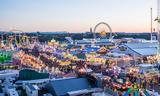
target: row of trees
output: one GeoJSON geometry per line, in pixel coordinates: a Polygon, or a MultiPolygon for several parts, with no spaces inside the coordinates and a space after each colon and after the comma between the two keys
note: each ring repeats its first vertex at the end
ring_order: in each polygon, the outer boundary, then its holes
{"type": "MultiPolygon", "coordinates": [[[[39,41],[42,42],[49,41],[54,38],[55,40],[60,41],[60,42],[65,41],[67,42],[65,38],[66,37],[70,37],[74,40],[82,40],[84,38],[93,38],[93,33],[87,32],[85,33],[70,33],[56,34],[51,34],[53,33],[48,34],[42,33],[44,34],[39,33],[38,38],[39,36],[39,41]]],[[[115,37],[114,37],[115,39],[128,38],[138,38],[145,39],[149,40],[150,38],[150,33],[116,33],[115,37]]],[[[96,35],[98,37],[100,37],[98,32],[96,35]]],[[[107,39],[109,36],[109,34],[107,34],[107,39]]],[[[156,36],[155,32],[153,35],[156,36]]]]}
{"type": "MultiPolygon", "coordinates": [[[[33,33],[26,33],[27,36],[36,36],[38,37],[40,42],[44,42],[49,41],[54,38],[56,40],[61,42],[64,41],[62,42],[66,41],[66,42],[68,41],[64,38],[66,37],[70,37],[74,40],[80,40],[84,38],[93,38],[93,33],[89,32],[83,33],[69,33],[65,32],[63,33],[59,33],[49,32],[51,33],[47,32],[46,33],[44,32],[35,32],[33,33]]],[[[130,38],[128,37],[133,38],[140,38],[149,40],[150,38],[150,33],[116,33],[117,35],[113,38],[117,39],[124,38],[130,38]]],[[[3,38],[4,40],[8,38],[6,37],[12,34],[3,34],[3,38]]],[[[99,37],[100,37],[99,34],[98,32],[96,36],[99,37]]],[[[153,35],[157,36],[156,35],[155,32],[153,35]]],[[[109,35],[110,34],[107,34],[107,38],[109,35]]],[[[2,36],[2,33],[1,34],[2,36]]]]}

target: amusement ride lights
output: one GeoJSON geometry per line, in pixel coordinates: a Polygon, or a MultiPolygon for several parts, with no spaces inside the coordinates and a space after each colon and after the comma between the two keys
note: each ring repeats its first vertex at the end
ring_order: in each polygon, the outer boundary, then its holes
{"type": "MultiPolygon", "coordinates": [[[[102,25],[106,25],[108,28],[110,32],[109,40],[112,41],[113,37],[112,34],[112,30],[109,24],[108,24],[104,22],[102,22],[98,23],[94,28],[93,35],[94,38],[92,42],[91,41],[92,44],[90,45],[95,46],[95,44],[97,41],[96,42],[97,37],[96,36],[96,30],[98,27],[98,26],[102,25]]],[[[101,31],[100,34],[102,36],[106,36],[107,32],[103,31],[101,31]]]]}

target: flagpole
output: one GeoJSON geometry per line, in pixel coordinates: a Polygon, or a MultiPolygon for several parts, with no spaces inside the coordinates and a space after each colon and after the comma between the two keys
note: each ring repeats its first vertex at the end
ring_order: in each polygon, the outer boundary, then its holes
{"type": "Polygon", "coordinates": [[[152,28],[153,30],[152,25],[153,25],[152,20],[152,8],[150,9],[151,13],[151,35],[150,33],[151,37],[150,35],[151,42],[152,44],[152,31],[153,33],[152,28]]]}
{"type": "Polygon", "coordinates": [[[151,26],[150,24],[151,28],[151,31],[150,38],[152,44],[152,32],[153,34],[152,30],[153,28],[152,27],[153,25],[152,20],[153,22],[152,17],[152,8],[150,8],[151,14],[150,13],[151,17],[151,26]]]}

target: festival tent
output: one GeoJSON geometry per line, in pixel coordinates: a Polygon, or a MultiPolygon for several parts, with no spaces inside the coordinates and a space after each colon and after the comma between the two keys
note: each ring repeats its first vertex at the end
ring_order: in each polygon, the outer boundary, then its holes
{"type": "Polygon", "coordinates": [[[41,73],[34,70],[28,69],[23,69],[25,70],[21,70],[19,73],[19,80],[29,80],[42,79],[49,78],[49,74],[47,73],[41,73]]]}
{"type": "Polygon", "coordinates": [[[63,79],[53,80],[46,85],[46,88],[53,94],[51,95],[58,96],[67,96],[67,93],[73,91],[86,89],[90,88],[90,85],[87,79],[85,78],[66,78],[68,79],[63,79]]]}

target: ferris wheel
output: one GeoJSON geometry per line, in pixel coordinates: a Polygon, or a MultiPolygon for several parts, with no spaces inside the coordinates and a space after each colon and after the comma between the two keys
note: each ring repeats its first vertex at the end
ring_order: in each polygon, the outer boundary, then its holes
{"type": "Polygon", "coordinates": [[[99,23],[95,26],[93,31],[94,33],[93,34],[94,34],[94,38],[96,41],[97,37],[100,37],[100,38],[107,38],[107,36],[109,32],[109,38],[107,39],[112,40],[113,38],[112,30],[109,24],[105,23],[105,22],[101,22],[99,23]],[[97,33],[98,33],[98,34],[97,33]],[[97,36],[98,35],[98,36],[97,36]]]}
{"type": "Polygon", "coordinates": [[[8,36],[9,41],[13,44],[13,43],[17,45],[20,44],[21,44],[21,45],[25,43],[25,44],[29,43],[29,37],[25,34],[26,33],[21,30],[13,29],[9,31],[12,32],[12,35],[8,36]],[[18,38],[17,39],[17,37],[18,37],[18,38]]]}

